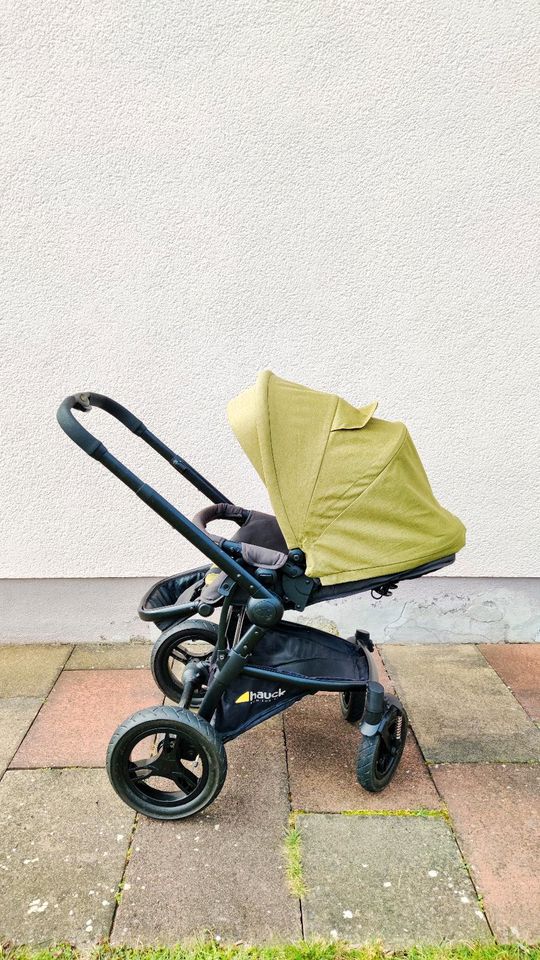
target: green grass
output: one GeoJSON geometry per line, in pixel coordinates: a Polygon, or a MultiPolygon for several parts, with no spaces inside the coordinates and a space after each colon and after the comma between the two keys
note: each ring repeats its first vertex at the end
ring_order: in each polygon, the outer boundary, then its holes
{"type": "MultiPolygon", "coordinates": [[[[100,945],[84,955],[89,960],[393,960],[469,960],[540,960],[540,946],[528,947],[518,944],[510,945],[482,944],[463,946],[417,947],[406,950],[393,952],[385,951],[382,946],[375,944],[361,948],[351,948],[342,943],[304,942],[293,945],[266,947],[223,946],[213,942],[202,942],[197,944],[167,948],[146,948],[112,947],[107,944],[100,945]]],[[[25,947],[0,947],[0,960],[82,960],[81,955],[70,945],[60,944],[49,948],[36,950],[25,947]]]]}
{"type": "Polygon", "coordinates": [[[432,818],[447,819],[447,814],[444,808],[436,809],[419,808],[417,809],[406,809],[384,810],[363,809],[343,811],[341,815],[345,816],[384,817],[405,817],[432,818]]]}
{"type": "Polygon", "coordinates": [[[290,826],[285,836],[284,848],[286,863],[286,870],[287,880],[290,892],[296,897],[300,898],[304,896],[306,892],[306,888],[303,873],[301,854],[301,848],[302,842],[300,833],[296,826],[294,816],[291,816],[290,826]]]}

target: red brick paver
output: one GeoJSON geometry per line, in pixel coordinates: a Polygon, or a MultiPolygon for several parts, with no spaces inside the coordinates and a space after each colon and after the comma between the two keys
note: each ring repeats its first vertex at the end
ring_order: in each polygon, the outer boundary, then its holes
{"type": "Polygon", "coordinates": [[[150,671],[146,670],[65,671],[60,677],[11,763],[13,768],[56,767],[96,767],[104,765],[108,742],[117,725],[138,709],[162,703],[162,695],[155,685],[150,671]]]}
{"type": "Polygon", "coordinates": [[[519,764],[459,764],[434,767],[433,774],[436,784],[448,805],[465,857],[471,867],[473,877],[484,902],[489,921],[497,939],[503,942],[514,939],[526,942],[537,942],[540,938],[540,887],[538,867],[540,860],[540,766],[519,764]]]}
{"type": "Polygon", "coordinates": [[[479,648],[487,660],[504,682],[510,688],[525,710],[533,719],[540,720],[540,644],[482,644],[479,648]]]}
{"type": "Polygon", "coordinates": [[[356,764],[361,735],[357,725],[349,724],[341,716],[338,696],[333,695],[317,695],[305,699],[285,713],[285,724],[292,809],[308,811],[336,813],[347,810],[395,810],[440,807],[440,800],[413,735],[409,732],[403,757],[395,777],[387,788],[380,794],[372,794],[361,788],[356,779],[356,764]]]}

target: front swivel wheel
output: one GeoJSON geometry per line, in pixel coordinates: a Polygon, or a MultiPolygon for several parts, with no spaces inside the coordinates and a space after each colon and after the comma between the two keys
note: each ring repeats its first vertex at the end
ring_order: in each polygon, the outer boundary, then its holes
{"type": "Polygon", "coordinates": [[[158,820],[174,820],[186,818],[204,809],[217,797],[223,785],[227,770],[227,762],[223,743],[209,723],[187,710],[169,706],[160,706],[141,710],[134,714],[118,727],[110,742],[107,754],[107,773],[116,793],[131,807],[141,813],[158,820]]]}
{"type": "Polygon", "coordinates": [[[370,792],[375,793],[382,791],[389,783],[397,770],[404,749],[408,726],[408,719],[406,711],[396,698],[387,697],[385,701],[385,712],[381,724],[377,733],[362,738],[357,763],[357,779],[360,785],[370,792]]]}

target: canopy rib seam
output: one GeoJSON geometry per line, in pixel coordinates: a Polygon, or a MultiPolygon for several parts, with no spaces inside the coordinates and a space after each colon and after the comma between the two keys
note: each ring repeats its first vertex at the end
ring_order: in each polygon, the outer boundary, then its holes
{"type": "MultiPolygon", "coordinates": [[[[341,511],[334,516],[328,523],[324,529],[327,529],[334,521],[336,519],[351,506],[355,503],[357,499],[359,499],[362,494],[365,493],[378,478],[382,474],[378,474],[364,489],[361,494],[356,497],[341,511]]],[[[358,480],[357,476],[349,485],[346,489],[341,495],[340,493],[340,499],[343,499],[348,493],[358,480]]],[[[390,459],[385,465],[381,473],[384,471],[391,461],[390,459]]],[[[391,459],[400,451],[398,449],[391,459]]],[[[323,530],[317,539],[318,540],[321,535],[322,537],[323,530]]],[[[400,444],[400,448],[404,441],[402,440],[400,444]]],[[[315,544],[317,541],[313,541],[315,544]]],[[[311,500],[310,505],[311,507],[311,500]]],[[[326,447],[325,450],[326,453],[326,447]]],[[[361,428],[356,428],[359,429],[361,428]]],[[[333,432],[335,431],[330,431],[333,432]]],[[[318,475],[317,478],[318,480],[318,475]]]]}
{"type": "MultiPolygon", "coordinates": [[[[269,375],[266,380],[265,387],[265,422],[266,430],[269,441],[271,456],[271,467],[283,512],[286,518],[289,528],[294,535],[294,540],[298,537],[293,527],[287,511],[280,486],[278,475],[275,466],[274,452],[270,416],[270,379],[272,375],[269,370],[269,375]]],[[[264,453],[263,455],[263,467],[264,465],[264,453]]],[[[257,420],[258,418],[258,409],[257,411],[257,420]]]]}
{"type": "MultiPolygon", "coordinates": [[[[302,523],[302,528],[304,528],[307,517],[308,518],[315,491],[316,490],[329,442],[333,430],[330,427],[326,440],[322,456],[320,460],[319,466],[312,489],[309,502],[306,508],[302,523]]],[[[336,397],[336,401],[330,423],[333,424],[339,403],[339,397],[336,397]]]]}
{"type": "MultiPolygon", "coordinates": [[[[384,474],[400,451],[406,440],[408,434],[407,429],[403,424],[403,435],[399,445],[385,465],[383,469],[360,494],[356,497],[345,507],[330,520],[319,534],[315,540],[310,542],[309,546],[312,547],[317,544],[328,528],[334,523],[355,504],[362,498],[365,494],[384,474]]],[[[347,489],[349,490],[353,485],[352,483],[347,489]]]]}

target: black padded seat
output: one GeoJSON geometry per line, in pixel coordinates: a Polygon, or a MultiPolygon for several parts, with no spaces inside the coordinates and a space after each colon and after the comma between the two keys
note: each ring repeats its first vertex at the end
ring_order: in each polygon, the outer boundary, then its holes
{"type": "Polygon", "coordinates": [[[344,597],[378,588],[387,584],[395,583],[404,580],[417,578],[433,572],[453,563],[455,559],[455,553],[407,570],[373,578],[343,583],[334,585],[320,586],[314,589],[309,598],[308,604],[318,603],[326,600],[344,597]]]}

